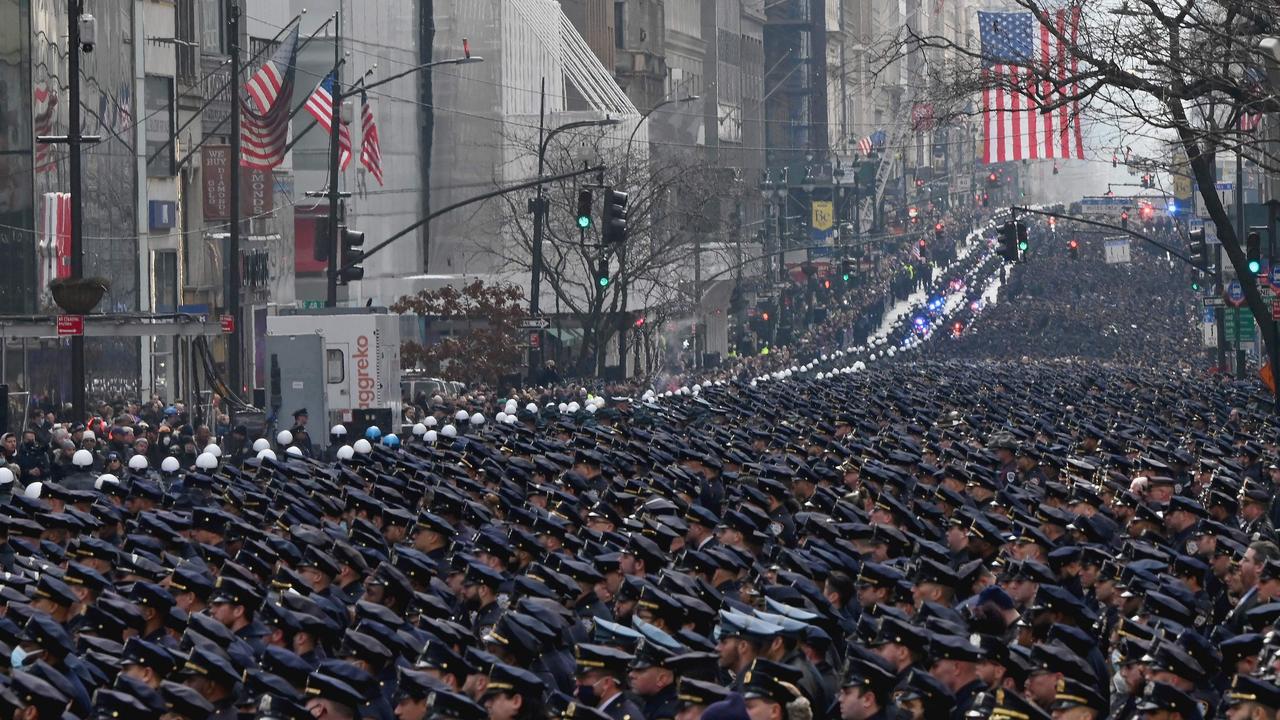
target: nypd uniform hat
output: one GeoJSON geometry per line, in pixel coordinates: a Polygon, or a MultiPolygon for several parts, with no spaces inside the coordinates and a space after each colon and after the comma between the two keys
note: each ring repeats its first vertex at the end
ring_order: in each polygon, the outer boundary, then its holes
{"type": "Polygon", "coordinates": [[[1244,675],[1234,675],[1231,685],[1223,697],[1223,702],[1228,708],[1245,703],[1256,703],[1274,712],[1280,709],[1280,687],[1273,683],[1256,677],[1244,675]]]}
{"type": "Polygon", "coordinates": [[[313,672],[309,677],[304,691],[307,698],[316,697],[331,701],[354,710],[364,703],[360,693],[349,684],[328,674],[320,672],[313,672]]]}

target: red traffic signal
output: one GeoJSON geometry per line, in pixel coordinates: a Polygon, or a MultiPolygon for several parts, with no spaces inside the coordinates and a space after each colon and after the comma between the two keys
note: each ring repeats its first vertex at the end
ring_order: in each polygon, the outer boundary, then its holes
{"type": "Polygon", "coordinates": [[[940,233],[944,231],[944,224],[941,222],[937,222],[934,227],[935,233],[940,233]]]}
{"type": "Polygon", "coordinates": [[[1077,240],[1073,239],[1068,242],[1069,249],[1074,250],[1078,249],[1079,245],[1077,240]]]}
{"type": "Polygon", "coordinates": [[[991,172],[988,177],[988,182],[992,183],[996,183],[999,179],[997,174],[995,172],[991,172]]]}
{"type": "Polygon", "coordinates": [[[761,319],[766,322],[769,321],[769,314],[767,311],[761,313],[761,319]]]}
{"type": "Polygon", "coordinates": [[[643,326],[646,322],[646,318],[642,315],[637,317],[633,323],[634,327],[639,328],[643,326]]]}
{"type": "Polygon", "coordinates": [[[926,248],[927,244],[925,239],[921,238],[918,242],[920,248],[922,249],[926,248]]]}

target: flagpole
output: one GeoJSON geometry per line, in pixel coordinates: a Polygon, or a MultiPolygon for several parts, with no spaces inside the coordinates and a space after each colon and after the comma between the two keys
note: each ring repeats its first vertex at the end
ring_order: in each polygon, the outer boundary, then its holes
{"type": "Polygon", "coordinates": [[[231,131],[231,156],[234,162],[230,174],[230,220],[228,253],[225,261],[227,284],[226,308],[233,322],[227,345],[228,384],[237,397],[243,396],[244,392],[241,380],[242,344],[240,260],[241,226],[240,196],[241,114],[239,99],[239,79],[241,71],[240,44],[240,9],[236,0],[228,0],[229,51],[231,59],[232,94],[231,131]]]}
{"type": "Polygon", "coordinates": [[[328,221],[329,235],[327,239],[329,246],[326,285],[326,308],[333,308],[337,306],[338,257],[342,247],[339,236],[339,226],[338,222],[340,197],[338,184],[339,178],[340,112],[343,94],[341,80],[341,29],[342,1],[339,0],[335,23],[334,46],[334,63],[332,74],[330,137],[329,154],[328,221]]]}

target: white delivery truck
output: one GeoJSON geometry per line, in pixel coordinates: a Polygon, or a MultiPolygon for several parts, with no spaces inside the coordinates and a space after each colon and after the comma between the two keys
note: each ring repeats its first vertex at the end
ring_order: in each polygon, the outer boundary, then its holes
{"type": "Polygon", "coordinates": [[[288,427],[290,413],[306,407],[311,421],[309,428],[312,442],[322,446],[327,442],[329,428],[340,423],[348,427],[348,442],[358,438],[369,425],[378,425],[384,434],[394,432],[402,418],[399,317],[382,308],[288,309],[268,318],[266,367],[269,375],[269,408],[275,412],[278,427],[288,427]]]}

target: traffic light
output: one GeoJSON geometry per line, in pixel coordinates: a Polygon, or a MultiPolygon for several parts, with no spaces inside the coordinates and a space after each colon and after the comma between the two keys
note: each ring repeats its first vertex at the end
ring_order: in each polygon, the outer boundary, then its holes
{"type": "Polygon", "coordinates": [[[923,251],[927,248],[927,244],[926,239],[922,237],[919,239],[918,244],[921,251],[923,251]]]}
{"type": "Polygon", "coordinates": [[[611,188],[606,190],[602,215],[602,239],[605,244],[620,244],[625,242],[627,235],[627,209],[628,193],[617,191],[611,188]]]}
{"type": "Polygon", "coordinates": [[[1204,228],[1189,231],[1189,258],[1192,264],[1198,268],[1203,269],[1208,266],[1207,246],[1204,228]]]}
{"type": "Polygon", "coordinates": [[[914,206],[910,206],[908,209],[908,215],[910,223],[914,225],[919,222],[919,213],[918,208],[914,206]]]}
{"type": "Polygon", "coordinates": [[[591,190],[587,189],[579,190],[577,201],[577,206],[576,223],[580,230],[586,230],[590,228],[592,224],[592,202],[593,198],[591,190]]]}
{"type": "Polygon", "coordinates": [[[1127,229],[1128,225],[1129,217],[1128,209],[1122,211],[1120,218],[1121,222],[1121,227],[1127,229]]]}
{"type": "Polygon", "coordinates": [[[1073,238],[1068,243],[1068,247],[1070,258],[1073,260],[1077,260],[1079,256],[1079,244],[1077,240],[1073,238]]]}
{"type": "Polygon", "coordinates": [[[994,185],[998,184],[999,180],[999,176],[995,172],[991,172],[988,176],[987,180],[989,184],[994,185]]]}
{"type": "Polygon", "coordinates": [[[1018,259],[1018,253],[1017,226],[1014,221],[1008,221],[1000,227],[998,234],[998,242],[997,253],[1008,262],[1016,262],[1018,259]]]}
{"type": "Polygon", "coordinates": [[[846,283],[848,283],[852,277],[855,265],[852,259],[845,258],[841,260],[841,266],[842,280],[846,283]]]}
{"type": "Polygon", "coordinates": [[[1251,230],[1246,237],[1246,256],[1248,271],[1254,275],[1258,275],[1261,270],[1261,251],[1260,234],[1256,231],[1251,230]]]}
{"type": "Polygon", "coordinates": [[[1029,249],[1028,234],[1028,225],[1022,222],[1015,222],[1017,238],[1017,248],[1022,257],[1019,259],[1025,259],[1025,255],[1029,249]]]}
{"type": "Polygon", "coordinates": [[[945,227],[943,222],[937,222],[934,227],[934,233],[935,239],[940,241],[943,239],[945,227]]]}
{"type": "Polygon", "coordinates": [[[318,262],[327,262],[329,258],[331,243],[328,220],[322,218],[314,224],[313,239],[313,259],[318,262]]]}
{"type": "Polygon", "coordinates": [[[364,276],[364,269],[359,263],[364,259],[364,254],[361,249],[365,241],[365,232],[351,230],[341,225],[339,229],[341,241],[340,268],[337,280],[338,285],[345,285],[353,281],[361,280],[364,276]]]}
{"type": "Polygon", "coordinates": [[[981,199],[981,206],[985,207],[989,206],[989,194],[983,191],[981,199]]]}

